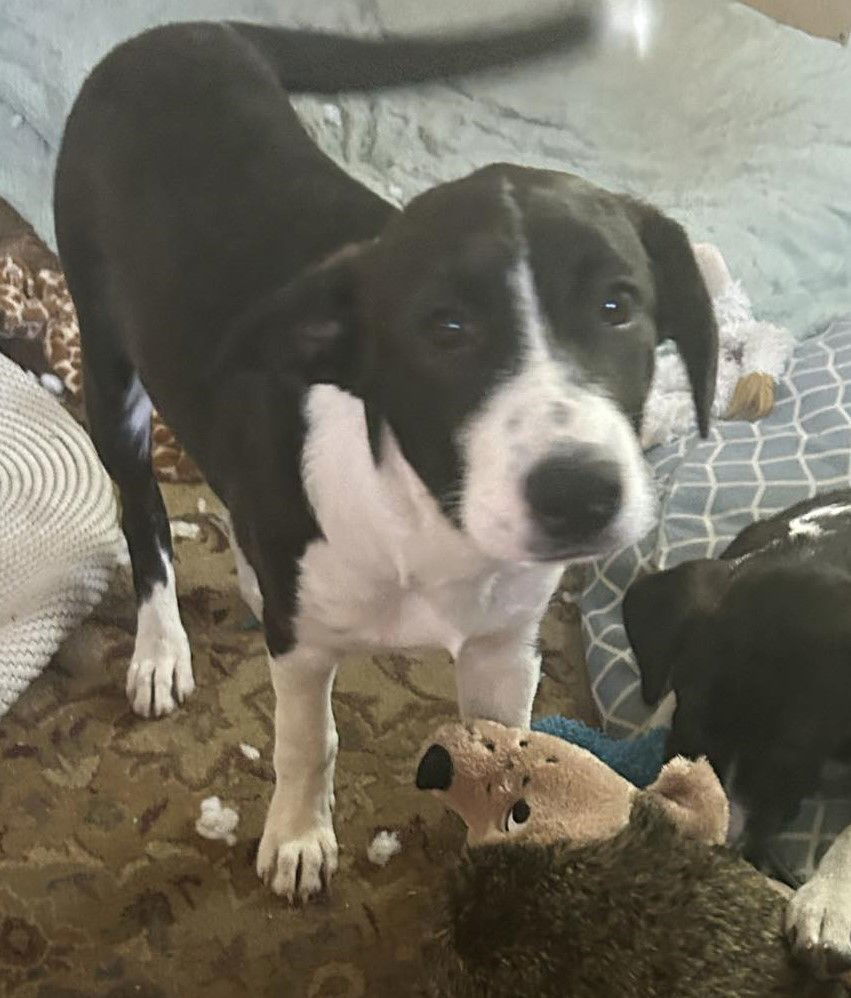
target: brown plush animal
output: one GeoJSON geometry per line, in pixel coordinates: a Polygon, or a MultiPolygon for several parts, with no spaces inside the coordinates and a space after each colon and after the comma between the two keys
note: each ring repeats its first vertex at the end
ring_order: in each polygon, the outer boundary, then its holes
{"type": "Polygon", "coordinates": [[[506,728],[491,721],[441,726],[418,764],[417,786],[436,792],[467,823],[469,851],[449,884],[448,926],[428,958],[429,976],[424,993],[442,998],[699,998],[814,998],[846,994],[840,984],[814,981],[791,957],[781,930],[786,899],[783,891],[724,847],[728,821],[728,801],[709,763],[674,758],[651,787],[641,792],[586,750],[550,735],[506,728]]]}

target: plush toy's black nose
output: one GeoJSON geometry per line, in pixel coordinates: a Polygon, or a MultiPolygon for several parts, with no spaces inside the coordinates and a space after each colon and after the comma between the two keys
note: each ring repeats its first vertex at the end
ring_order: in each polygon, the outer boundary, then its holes
{"type": "Polygon", "coordinates": [[[419,790],[448,790],[451,785],[453,776],[453,765],[450,753],[442,746],[438,744],[432,744],[423,756],[419,764],[416,775],[416,785],[419,790]]]}
{"type": "Polygon", "coordinates": [[[550,456],[532,467],[525,484],[526,499],[538,525],[545,535],[556,541],[579,542],[596,534],[609,524],[619,510],[622,498],[620,470],[616,463],[602,458],[595,452],[589,451],[576,454],[550,456]]]}

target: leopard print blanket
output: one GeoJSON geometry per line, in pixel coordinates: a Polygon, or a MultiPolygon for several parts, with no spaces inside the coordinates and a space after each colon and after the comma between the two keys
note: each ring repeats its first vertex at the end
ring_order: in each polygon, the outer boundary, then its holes
{"type": "MultiPolygon", "coordinates": [[[[0,338],[8,340],[23,340],[40,344],[43,351],[46,368],[60,380],[62,397],[75,412],[81,412],[84,394],[79,328],[75,309],[63,274],[56,270],[42,269],[35,273],[19,260],[7,255],[0,259],[0,338]]],[[[160,481],[187,483],[200,482],[202,477],[197,467],[155,411],[152,417],[152,458],[156,476],[160,481]]]]}

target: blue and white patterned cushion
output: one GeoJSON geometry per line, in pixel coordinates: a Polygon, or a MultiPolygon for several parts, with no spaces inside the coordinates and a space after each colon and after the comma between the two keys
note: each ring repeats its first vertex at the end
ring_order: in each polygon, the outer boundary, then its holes
{"type": "MultiPolygon", "coordinates": [[[[648,461],[655,472],[661,510],[656,527],[637,544],[593,565],[588,587],[580,598],[588,666],[594,693],[608,732],[626,736],[636,731],[652,713],[640,696],[640,677],[622,626],[621,603],[625,590],[643,569],[664,569],[691,558],[716,556],[743,527],[822,491],[851,485],[851,321],[851,317],[834,324],[824,335],[798,344],[788,375],[779,383],[775,408],[767,418],[757,423],[718,421],[705,442],[694,435],[648,452],[648,461]]],[[[851,778],[841,773],[820,799],[807,802],[793,828],[782,836],[778,846],[787,868],[805,876],[833,837],[851,821],[851,778]]]]}

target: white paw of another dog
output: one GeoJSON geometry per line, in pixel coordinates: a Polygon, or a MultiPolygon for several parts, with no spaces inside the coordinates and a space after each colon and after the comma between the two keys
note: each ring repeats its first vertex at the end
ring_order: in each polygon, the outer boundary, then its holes
{"type": "Polygon", "coordinates": [[[282,815],[273,797],[257,856],[257,872],[262,881],[277,895],[285,896],[291,903],[296,900],[305,901],[326,889],[338,866],[338,847],[331,819],[318,819],[313,825],[294,834],[289,830],[295,826],[282,815]]]}
{"type": "Polygon", "coordinates": [[[189,642],[182,628],[158,633],[141,632],[138,636],[126,679],[126,690],[128,699],[134,712],[144,717],[161,717],[173,712],[195,689],[189,642]]]}
{"type": "Polygon", "coordinates": [[[790,901],[786,911],[785,930],[795,955],[809,964],[821,978],[835,977],[848,971],[851,966],[851,893],[847,879],[840,877],[821,876],[817,873],[812,879],[799,888],[790,901]]]}

